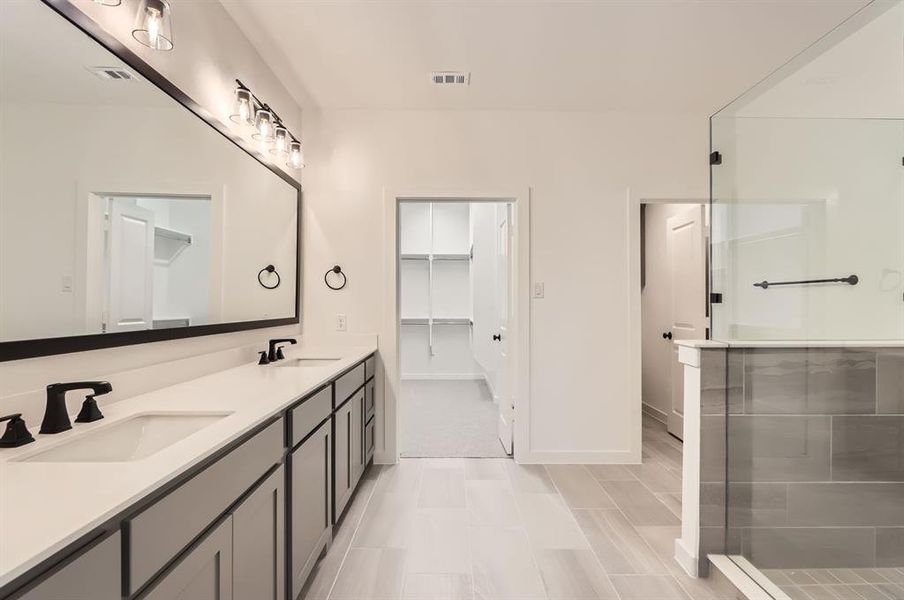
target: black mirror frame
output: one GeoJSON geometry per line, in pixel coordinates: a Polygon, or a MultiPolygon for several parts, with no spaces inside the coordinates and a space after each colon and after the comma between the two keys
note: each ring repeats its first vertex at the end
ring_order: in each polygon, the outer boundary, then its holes
{"type": "Polygon", "coordinates": [[[267,163],[263,156],[244,140],[233,135],[225,125],[211,115],[180,89],[102,28],[85,14],[66,0],[40,0],[45,4],[95,41],[112,53],[142,77],[160,89],[262,165],[296,189],[297,195],[297,216],[295,314],[291,317],[195,326],[180,328],[94,334],[61,337],[0,342],[0,362],[162,341],[218,334],[295,324],[300,323],[301,275],[302,191],[301,184],[288,174],[267,163]]]}

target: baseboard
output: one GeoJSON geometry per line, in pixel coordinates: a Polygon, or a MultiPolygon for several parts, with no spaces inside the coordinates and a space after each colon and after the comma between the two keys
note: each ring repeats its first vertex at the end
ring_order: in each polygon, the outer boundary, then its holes
{"type": "Polygon", "coordinates": [[[642,403],[642,410],[644,414],[664,424],[668,425],[668,414],[661,410],[646,403],[642,403]]]}
{"type": "Polygon", "coordinates": [[[566,452],[530,451],[517,454],[517,462],[523,464],[641,464],[641,454],[628,451],[580,452],[566,452]]]}
{"type": "Polygon", "coordinates": [[[696,557],[691,554],[685,546],[681,538],[675,539],[674,548],[674,557],[676,561],[689,576],[694,578],[698,577],[698,562],[696,557]]]}
{"type": "Polygon", "coordinates": [[[402,380],[427,380],[431,381],[454,380],[484,380],[484,375],[480,373],[404,373],[400,376],[402,380]]]}

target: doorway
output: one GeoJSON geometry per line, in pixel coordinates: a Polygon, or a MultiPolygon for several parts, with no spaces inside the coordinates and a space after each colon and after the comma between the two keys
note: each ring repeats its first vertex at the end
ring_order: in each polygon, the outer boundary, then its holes
{"type": "Polygon", "coordinates": [[[512,202],[462,199],[403,200],[399,203],[398,234],[400,389],[400,456],[405,457],[437,457],[503,458],[513,454],[514,401],[511,393],[514,363],[509,354],[509,339],[512,333],[514,211],[512,202]]]}
{"type": "Polygon", "coordinates": [[[708,337],[708,316],[707,287],[708,208],[704,203],[641,203],[641,336],[642,405],[645,417],[661,422],[674,437],[683,440],[683,369],[678,360],[678,340],[704,339],[708,337]]]}

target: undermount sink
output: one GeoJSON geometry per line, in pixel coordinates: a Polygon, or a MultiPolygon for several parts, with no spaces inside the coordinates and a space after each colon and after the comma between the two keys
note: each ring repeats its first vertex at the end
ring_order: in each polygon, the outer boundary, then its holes
{"type": "Polygon", "coordinates": [[[84,434],[80,437],[34,454],[15,459],[22,462],[126,462],[144,459],[175,443],[228,416],[231,412],[215,412],[195,413],[173,412],[169,413],[149,413],[137,415],[84,434]]]}
{"type": "Polygon", "coordinates": [[[290,358],[279,362],[276,366],[287,367],[320,367],[327,366],[341,359],[338,358],[290,358]]]}

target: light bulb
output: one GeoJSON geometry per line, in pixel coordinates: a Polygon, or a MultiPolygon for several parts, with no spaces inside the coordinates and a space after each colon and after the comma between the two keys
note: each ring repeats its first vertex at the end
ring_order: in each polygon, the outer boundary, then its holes
{"type": "Polygon", "coordinates": [[[146,24],[149,43],[153,48],[157,48],[159,35],[161,26],[161,14],[156,10],[149,7],[146,24]]]}
{"type": "Polygon", "coordinates": [[[253,99],[251,91],[239,84],[235,89],[234,112],[229,116],[230,120],[236,123],[244,125],[251,125],[253,122],[253,99]]]}
{"type": "Polygon", "coordinates": [[[155,50],[170,51],[173,47],[173,42],[170,6],[167,0],[140,0],[134,29],[131,34],[138,42],[155,50]]]}
{"type": "Polygon", "coordinates": [[[266,109],[261,109],[257,111],[256,118],[257,131],[252,137],[260,141],[269,142],[273,140],[273,113],[266,109]]]}
{"type": "Polygon", "coordinates": [[[274,133],[274,147],[270,150],[271,154],[278,155],[283,155],[288,150],[290,137],[288,130],[280,123],[275,126],[274,133]]]}

